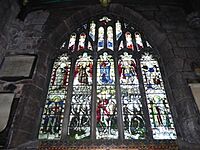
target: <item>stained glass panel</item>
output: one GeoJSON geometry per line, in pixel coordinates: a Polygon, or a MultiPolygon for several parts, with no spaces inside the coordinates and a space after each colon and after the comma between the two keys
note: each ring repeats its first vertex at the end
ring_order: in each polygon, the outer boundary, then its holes
{"type": "Polygon", "coordinates": [[[141,50],[143,48],[143,44],[140,33],[139,32],[135,32],[135,38],[138,50],[141,50]]]}
{"type": "Polygon", "coordinates": [[[93,62],[90,55],[89,57],[85,51],[82,56],[80,56],[76,63],[75,70],[73,88],[72,100],[71,104],[69,121],[68,132],[70,139],[83,139],[88,138],[90,137],[91,113],[91,104],[92,84],[92,72],[93,62]]]}
{"type": "Polygon", "coordinates": [[[89,50],[93,50],[92,45],[90,41],[88,41],[88,48],[89,50]]]}
{"type": "Polygon", "coordinates": [[[100,19],[98,20],[103,24],[101,25],[106,25],[107,23],[111,21],[111,19],[110,19],[106,16],[105,16],[100,19]]]}
{"type": "Polygon", "coordinates": [[[147,47],[153,48],[152,47],[147,40],[146,43],[147,47]]]}
{"type": "Polygon", "coordinates": [[[60,139],[61,135],[62,126],[65,103],[67,92],[69,76],[70,69],[70,65],[71,65],[68,58],[66,54],[63,54],[55,60],[53,67],[53,70],[51,76],[51,81],[50,83],[48,92],[45,106],[42,118],[39,134],[39,139],[60,139]]]}
{"type": "Polygon", "coordinates": [[[114,62],[112,56],[105,52],[104,52],[102,56],[101,54],[99,60],[98,58],[97,71],[97,95],[96,114],[97,125],[96,128],[96,138],[99,139],[116,139],[118,138],[117,119],[117,110],[115,92],[115,81],[114,62]]]}
{"type": "Polygon", "coordinates": [[[141,97],[139,87],[139,83],[138,79],[136,63],[132,56],[130,55],[126,52],[124,52],[124,54],[120,56],[120,58],[118,64],[118,69],[120,77],[121,98],[123,117],[124,127],[124,131],[125,139],[144,139],[146,135],[145,134],[146,129],[145,128],[144,118],[143,113],[141,101],[141,97]]]}
{"type": "Polygon", "coordinates": [[[121,40],[118,50],[120,50],[124,48],[124,42],[122,41],[121,40]]]}
{"type": "Polygon", "coordinates": [[[76,35],[76,33],[72,33],[70,37],[68,48],[68,49],[73,50],[75,49],[76,35]]]}
{"type": "Polygon", "coordinates": [[[120,38],[122,34],[121,24],[118,19],[116,23],[115,22],[116,28],[116,40],[120,40],[118,39],[120,38]]]}
{"type": "Polygon", "coordinates": [[[134,50],[134,46],[132,40],[132,34],[130,32],[126,32],[125,35],[126,41],[126,45],[128,49],[134,50]]]}
{"type": "Polygon", "coordinates": [[[96,25],[93,20],[90,24],[89,35],[94,42],[95,40],[95,31],[96,25]]]}
{"type": "Polygon", "coordinates": [[[85,33],[81,33],[79,39],[78,50],[82,50],[85,49],[85,44],[86,34],[85,33]]]}
{"type": "Polygon", "coordinates": [[[61,49],[65,47],[66,43],[67,42],[63,42],[63,43],[60,48],[61,49]]]}
{"type": "Polygon", "coordinates": [[[141,65],[143,77],[147,100],[149,112],[150,121],[153,133],[153,138],[156,139],[176,139],[176,134],[173,121],[166,95],[164,87],[163,82],[158,64],[156,60],[152,58],[152,56],[147,53],[142,57],[141,61],[141,65]]]}
{"type": "Polygon", "coordinates": [[[151,128],[153,135],[152,139],[176,139],[176,134],[165,90],[158,63],[149,53],[142,54],[141,60],[137,57],[140,52],[131,52],[134,50],[140,50],[145,47],[153,48],[151,46],[135,28],[117,19],[109,18],[105,16],[97,20],[81,25],[78,29],[69,36],[69,43],[66,39],[59,48],[63,50],[67,48],[74,53],[69,52],[76,61],[72,61],[75,68],[73,68],[74,74],[69,77],[71,62],[66,54],[61,55],[55,60],[52,73],[45,106],[42,117],[41,126],[39,132],[39,139],[51,139],[59,140],[61,137],[62,127],[67,126],[65,133],[67,132],[67,140],[75,140],[92,138],[101,139],[117,139],[123,135],[125,139],[147,139],[146,133],[151,133],[149,126],[146,130],[148,122],[146,122],[149,114],[151,128]],[[96,126],[92,128],[90,123],[95,121],[91,112],[91,108],[96,108],[96,126]],[[63,125],[64,109],[68,110],[69,116],[66,116],[67,124],[63,125]],[[97,74],[93,75],[93,65],[97,67],[97,74]],[[69,84],[71,85],[68,94],[68,80],[74,80],[69,84]],[[118,123],[123,123],[123,129],[118,128],[118,123]],[[68,98],[71,104],[69,106],[65,105],[68,98]],[[122,106],[119,111],[117,106],[119,103],[122,106]],[[97,104],[92,107],[92,100],[97,104]],[[91,133],[97,136],[91,138],[91,133]],[[144,112],[143,107],[150,113],[144,112]],[[116,63],[114,57],[119,58],[116,63]],[[94,129],[96,127],[96,134],[93,133],[94,129]],[[123,132],[120,136],[118,130],[123,132]],[[122,97],[116,97],[116,94],[118,94],[122,97]],[[93,57],[96,64],[93,64],[93,57]],[[115,84],[120,82],[120,86],[115,84]],[[88,51],[83,53],[83,50],[88,51]],[[121,93],[116,93],[117,90],[121,93]],[[145,91],[140,90],[145,89],[145,91]]]}
{"type": "Polygon", "coordinates": [[[113,29],[110,25],[107,29],[107,48],[109,48],[109,49],[113,50],[113,29]]]}
{"type": "Polygon", "coordinates": [[[104,28],[102,27],[101,26],[98,30],[98,50],[100,50],[104,48],[104,28]]]}

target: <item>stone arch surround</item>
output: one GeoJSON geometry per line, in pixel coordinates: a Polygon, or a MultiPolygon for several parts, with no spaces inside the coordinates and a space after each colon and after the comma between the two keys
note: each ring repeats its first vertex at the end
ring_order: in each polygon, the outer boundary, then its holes
{"type": "Polygon", "coordinates": [[[23,94],[22,98],[26,99],[26,102],[19,104],[25,108],[16,111],[22,116],[15,119],[14,129],[10,137],[9,147],[15,147],[21,144],[28,143],[31,141],[37,141],[37,136],[41,115],[45,101],[45,97],[47,90],[52,63],[54,58],[59,54],[58,50],[64,38],[65,38],[80,25],[92,17],[109,13],[115,16],[124,18],[144,33],[151,44],[158,52],[160,56],[160,63],[164,66],[160,68],[164,71],[163,75],[167,91],[178,137],[177,141],[178,141],[180,147],[185,147],[189,148],[191,146],[198,149],[200,142],[200,126],[199,124],[200,120],[198,111],[192,95],[185,78],[182,74],[182,61],[174,55],[174,50],[163,29],[159,26],[146,19],[138,13],[129,8],[127,8],[117,4],[112,4],[106,9],[98,5],[92,6],[85,9],[81,10],[67,18],[52,32],[42,39],[42,42],[39,47],[37,63],[32,81],[25,83],[24,87],[22,90],[23,94]],[[30,107],[32,107],[30,116],[33,115],[31,120],[26,114],[30,107]],[[35,92],[36,94],[31,94],[35,92]]]}

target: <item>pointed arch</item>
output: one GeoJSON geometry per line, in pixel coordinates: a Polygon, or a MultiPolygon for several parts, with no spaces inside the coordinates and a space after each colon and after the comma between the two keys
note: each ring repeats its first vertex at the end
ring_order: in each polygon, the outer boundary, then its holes
{"type": "Polygon", "coordinates": [[[169,107],[168,100],[148,100],[154,97],[162,99],[167,99],[165,91],[158,94],[155,92],[149,97],[147,89],[151,86],[163,84],[161,73],[157,73],[159,67],[157,63],[152,66],[148,66],[155,60],[150,60],[142,53],[156,53],[151,46],[147,45],[147,41],[144,33],[139,32],[140,29],[130,23],[124,18],[116,18],[114,15],[110,14],[107,16],[96,16],[89,20],[89,22],[84,22],[66,38],[61,42],[59,49],[67,52],[74,57],[73,66],[71,69],[74,77],[70,77],[71,85],[67,88],[72,92],[65,97],[65,98],[69,100],[69,105],[64,108],[69,110],[65,112],[64,124],[68,127],[64,127],[65,135],[68,139],[75,140],[87,138],[102,139],[144,139],[148,138],[153,139],[176,139],[176,135],[174,125],[169,107]],[[93,49],[88,49],[86,43],[92,43],[93,49]],[[92,70],[92,65],[96,65],[96,70],[92,70]],[[145,60],[148,64],[142,64],[145,60]],[[90,70],[94,71],[93,76],[90,70]],[[125,43],[122,48],[121,43],[125,43]],[[156,78],[155,80],[151,80],[151,78],[156,78]],[[159,80],[159,84],[155,83],[159,80]],[[91,85],[92,81],[94,85],[91,85]]]}

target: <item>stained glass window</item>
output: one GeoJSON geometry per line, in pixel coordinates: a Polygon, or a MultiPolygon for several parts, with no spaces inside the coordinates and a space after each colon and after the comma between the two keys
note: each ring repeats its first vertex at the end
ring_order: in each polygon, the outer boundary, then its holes
{"type": "Polygon", "coordinates": [[[96,124],[97,122],[96,129],[96,138],[99,139],[117,139],[118,137],[117,122],[117,111],[115,93],[115,76],[114,65],[114,61],[111,55],[110,55],[106,52],[99,56],[101,57],[98,59],[97,68],[97,95],[96,114],[96,124]]]}
{"type": "Polygon", "coordinates": [[[73,87],[72,101],[71,103],[68,132],[70,138],[75,139],[81,139],[90,137],[91,108],[92,83],[92,72],[93,62],[90,55],[89,57],[86,52],[82,54],[84,55],[79,56],[79,58],[76,63],[75,68],[74,78],[73,87]]]}
{"type": "Polygon", "coordinates": [[[64,111],[66,100],[67,90],[68,88],[69,76],[71,65],[70,61],[67,55],[63,54],[56,59],[53,66],[53,70],[51,76],[51,81],[50,81],[48,93],[46,102],[44,110],[42,117],[41,125],[39,133],[39,139],[60,139],[61,137],[61,133],[63,124],[62,124],[64,117],[64,111]]]}
{"type": "Polygon", "coordinates": [[[150,121],[153,133],[153,138],[156,139],[176,139],[176,135],[173,122],[172,117],[167,99],[161,74],[158,64],[156,60],[152,58],[152,55],[145,53],[142,57],[141,61],[141,65],[144,83],[146,94],[149,112],[150,121]]]}
{"type": "Polygon", "coordinates": [[[54,63],[51,75],[51,79],[43,112],[41,122],[39,133],[39,139],[51,139],[58,140],[64,137],[67,140],[102,139],[110,139],[141,140],[148,139],[161,140],[176,139],[176,134],[165,88],[158,62],[153,54],[156,53],[153,48],[139,31],[128,23],[124,22],[118,18],[103,16],[103,17],[91,20],[85,23],[69,35],[69,39],[64,40],[60,47],[65,53],[57,57],[54,63]]]}
{"type": "Polygon", "coordinates": [[[122,114],[123,112],[124,131],[125,139],[141,139],[145,138],[145,131],[146,133],[145,124],[141,101],[142,100],[139,88],[138,74],[137,71],[136,62],[132,57],[132,55],[130,55],[126,52],[124,52],[124,54],[120,56],[120,58],[118,64],[119,76],[120,80],[121,96],[122,107],[123,109],[122,114]]]}

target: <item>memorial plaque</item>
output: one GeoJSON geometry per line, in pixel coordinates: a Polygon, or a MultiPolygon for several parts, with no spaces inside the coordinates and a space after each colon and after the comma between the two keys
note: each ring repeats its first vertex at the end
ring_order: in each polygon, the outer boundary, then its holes
{"type": "Polygon", "coordinates": [[[16,55],[14,56],[9,56],[5,57],[5,58],[0,70],[0,79],[11,81],[17,80],[25,78],[30,78],[33,70],[33,65],[35,61],[36,56],[24,55],[16,55]]]}
{"type": "Polygon", "coordinates": [[[8,121],[11,108],[12,102],[13,102],[14,94],[15,93],[0,93],[0,132],[4,130],[6,126],[8,121]]]}

